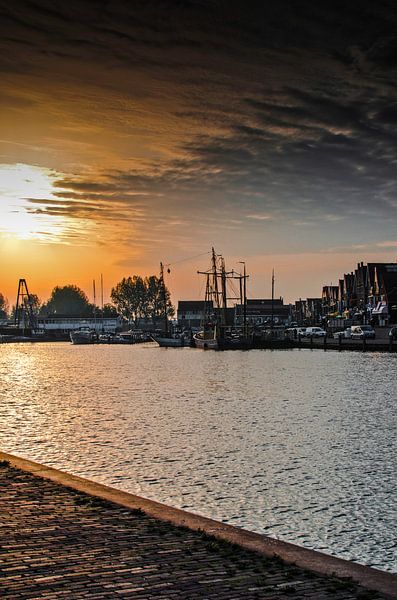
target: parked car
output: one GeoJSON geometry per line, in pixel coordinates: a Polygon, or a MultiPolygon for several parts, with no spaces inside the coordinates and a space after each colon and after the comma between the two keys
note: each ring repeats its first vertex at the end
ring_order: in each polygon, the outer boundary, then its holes
{"type": "Polygon", "coordinates": [[[305,327],[300,327],[296,328],[296,334],[298,338],[300,336],[303,337],[305,336],[306,329],[305,327]]]}
{"type": "Polygon", "coordinates": [[[287,337],[291,339],[296,339],[300,336],[303,337],[305,332],[306,328],[302,327],[289,327],[284,332],[287,337]]]}
{"type": "Polygon", "coordinates": [[[337,332],[334,333],[333,337],[336,338],[340,338],[338,337],[345,338],[351,338],[351,327],[349,327],[344,330],[337,332]]]}
{"type": "Polygon", "coordinates": [[[325,330],[319,327],[307,327],[304,334],[305,337],[326,337],[327,334],[325,330]]]}
{"type": "Polygon", "coordinates": [[[374,339],[375,337],[375,331],[372,326],[368,325],[361,325],[359,326],[352,326],[351,329],[351,338],[354,339],[364,339],[362,338],[370,339],[374,339]]]}
{"type": "Polygon", "coordinates": [[[345,336],[345,331],[343,330],[341,331],[336,332],[333,334],[333,338],[337,339],[342,338],[346,337],[345,336]]]}
{"type": "Polygon", "coordinates": [[[389,332],[389,338],[390,336],[393,340],[397,340],[397,326],[395,326],[391,328],[389,332]]]}

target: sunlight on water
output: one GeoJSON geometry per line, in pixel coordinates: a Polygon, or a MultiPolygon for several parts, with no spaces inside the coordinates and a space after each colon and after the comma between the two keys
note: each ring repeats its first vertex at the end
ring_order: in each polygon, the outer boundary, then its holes
{"type": "Polygon", "coordinates": [[[153,345],[129,346],[73,346],[67,343],[50,344],[0,344],[0,447],[4,450],[138,494],[258,532],[391,571],[396,570],[395,543],[396,535],[395,512],[396,466],[395,403],[397,395],[396,356],[386,354],[309,351],[204,352],[191,349],[160,349],[153,345]]]}

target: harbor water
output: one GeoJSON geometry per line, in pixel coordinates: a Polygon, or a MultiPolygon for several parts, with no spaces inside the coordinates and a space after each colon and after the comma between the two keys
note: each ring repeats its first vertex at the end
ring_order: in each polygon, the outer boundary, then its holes
{"type": "Polygon", "coordinates": [[[397,571],[396,466],[396,445],[397,354],[293,350],[277,351],[261,350],[225,352],[202,351],[189,348],[158,348],[155,344],[74,346],[68,343],[0,344],[0,446],[2,450],[168,504],[294,543],[389,571],[397,571]]]}

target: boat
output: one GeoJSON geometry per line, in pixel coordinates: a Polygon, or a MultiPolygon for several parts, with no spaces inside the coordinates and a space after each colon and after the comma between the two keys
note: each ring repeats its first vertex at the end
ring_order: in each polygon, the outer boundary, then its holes
{"type": "Polygon", "coordinates": [[[225,262],[222,256],[216,254],[213,247],[211,265],[209,271],[199,271],[198,273],[206,276],[206,287],[203,318],[202,323],[202,330],[193,336],[193,341],[196,347],[202,349],[222,350],[237,349],[249,349],[253,347],[253,332],[248,329],[246,315],[246,282],[247,278],[245,264],[243,273],[238,273],[234,271],[226,271],[225,262]],[[230,313],[227,304],[228,300],[239,300],[244,308],[242,324],[237,326],[233,324],[234,317],[230,313]],[[230,296],[227,283],[231,288],[232,280],[237,280],[239,284],[239,295],[230,296]]]}
{"type": "Polygon", "coordinates": [[[92,330],[88,327],[84,327],[77,330],[70,332],[70,339],[73,344],[91,344],[97,341],[97,333],[92,330]]]}
{"type": "Polygon", "coordinates": [[[150,337],[161,347],[186,347],[191,345],[191,340],[189,332],[169,332],[167,335],[163,333],[161,334],[154,334],[150,337]]]}
{"type": "Polygon", "coordinates": [[[164,277],[164,266],[162,262],[160,264],[160,286],[164,312],[164,328],[151,334],[151,339],[157,343],[161,347],[173,347],[171,348],[190,346],[191,344],[191,337],[189,332],[184,330],[180,330],[172,327],[169,322],[166,308],[167,306],[167,292],[164,277]]]}
{"type": "Polygon", "coordinates": [[[206,329],[194,334],[193,338],[193,342],[196,348],[217,350],[219,348],[215,330],[206,328],[206,329]]]}

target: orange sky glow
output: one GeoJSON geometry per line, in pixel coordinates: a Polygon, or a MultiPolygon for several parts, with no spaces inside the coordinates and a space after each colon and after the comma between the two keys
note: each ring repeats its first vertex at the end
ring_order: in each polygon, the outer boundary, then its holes
{"type": "Polygon", "coordinates": [[[257,3],[245,14],[234,4],[225,11],[222,3],[193,3],[184,9],[140,4],[139,15],[126,3],[100,10],[86,2],[32,4],[23,0],[3,11],[0,62],[3,89],[0,98],[0,291],[14,304],[19,278],[26,278],[31,291],[45,301],[55,285],[76,284],[92,299],[92,281],[103,275],[107,301],[112,287],[124,276],[158,274],[160,261],[172,267],[167,281],[175,305],[179,299],[200,299],[204,291],[196,270],[208,268],[211,247],[224,256],[228,267],[238,269],[239,260],[247,264],[249,297],[269,297],[272,268],[276,273],[276,294],[291,302],[299,298],[321,296],[321,288],[354,269],[359,261],[396,261],[396,146],[392,138],[396,101],[396,70],[388,59],[388,27],[393,30],[393,17],[385,10],[375,13],[356,8],[337,32],[328,28],[333,7],[323,8],[302,1],[301,14],[257,3]]]}

